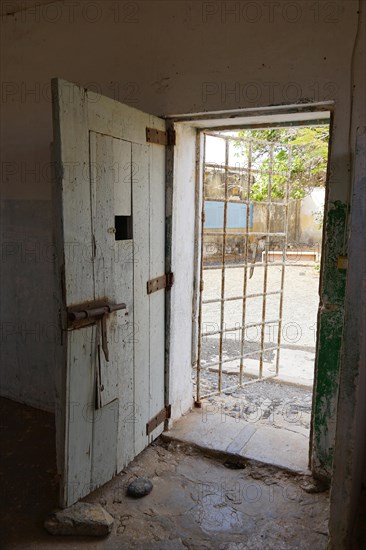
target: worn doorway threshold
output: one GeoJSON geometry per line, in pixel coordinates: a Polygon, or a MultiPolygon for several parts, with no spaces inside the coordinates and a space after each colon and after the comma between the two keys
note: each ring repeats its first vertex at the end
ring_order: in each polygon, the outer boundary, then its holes
{"type": "Polygon", "coordinates": [[[204,406],[200,408],[195,408],[177,421],[169,431],[163,433],[163,439],[173,441],[192,446],[202,451],[211,454],[227,455],[227,457],[237,460],[247,460],[251,462],[264,464],[276,467],[280,469],[298,474],[311,475],[308,465],[308,455],[309,437],[308,430],[298,426],[294,429],[280,427],[276,427],[258,422],[249,422],[242,419],[229,416],[218,410],[212,415],[213,409],[204,406]]]}

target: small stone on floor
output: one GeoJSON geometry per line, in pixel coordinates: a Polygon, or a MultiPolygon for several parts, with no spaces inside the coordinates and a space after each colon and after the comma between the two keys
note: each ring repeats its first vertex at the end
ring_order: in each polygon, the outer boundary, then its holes
{"type": "Polygon", "coordinates": [[[138,478],[130,483],[127,489],[127,495],[134,498],[140,498],[145,496],[149,494],[153,489],[153,485],[150,480],[143,478],[138,478]]]}

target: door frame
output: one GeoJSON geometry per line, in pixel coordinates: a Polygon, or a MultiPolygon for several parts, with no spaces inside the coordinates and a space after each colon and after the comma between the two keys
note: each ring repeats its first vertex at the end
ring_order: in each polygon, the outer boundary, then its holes
{"type": "MultiPolygon", "coordinates": [[[[167,208],[166,221],[166,267],[174,271],[174,252],[178,247],[177,237],[174,233],[175,220],[184,206],[182,198],[175,199],[177,183],[179,189],[179,168],[187,161],[184,157],[184,150],[194,142],[195,152],[188,160],[188,171],[190,178],[194,173],[194,204],[190,205],[195,209],[194,224],[194,243],[191,251],[194,259],[193,268],[193,279],[189,286],[192,294],[191,311],[191,340],[190,345],[191,359],[189,367],[190,371],[196,359],[198,324],[199,270],[200,258],[200,236],[202,201],[202,161],[203,157],[202,144],[202,133],[206,130],[224,130],[248,128],[284,127],[314,124],[320,121],[329,120],[330,138],[328,157],[328,170],[326,184],[319,295],[320,302],[326,247],[326,222],[329,205],[329,181],[330,173],[332,133],[335,105],[333,101],[296,105],[283,105],[274,107],[254,108],[168,116],[167,121],[168,127],[176,131],[177,135],[176,147],[167,148],[166,193],[167,208]]],[[[191,391],[192,386],[188,382],[188,372],[182,385],[180,398],[177,399],[174,381],[179,378],[176,362],[177,349],[175,335],[178,329],[178,319],[173,316],[178,301],[177,294],[179,287],[174,292],[168,294],[166,302],[166,359],[165,363],[166,379],[166,401],[171,403],[184,402],[183,407],[172,415],[173,421],[193,406],[193,397],[185,398],[184,392],[191,391]]],[[[319,338],[319,322],[318,322],[313,393],[313,401],[309,448],[309,464],[314,475],[324,478],[320,457],[322,450],[314,446],[314,440],[320,428],[314,421],[314,411],[317,394],[316,384],[321,365],[318,364],[319,338]]],[[[324,421],[328,425],[333,422],[330,414],[324,421]]],[[[183,365],[188,369],[187,360],[183,365]]],[[[325,447],[329,441],[324,441],[325,447]]]]}

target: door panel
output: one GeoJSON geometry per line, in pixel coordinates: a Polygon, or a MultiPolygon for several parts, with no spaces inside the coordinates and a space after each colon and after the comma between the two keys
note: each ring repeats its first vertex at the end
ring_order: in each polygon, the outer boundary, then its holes
{"type": "Polygon", "coordinates": [[[164,408],[164,289],[148,296],[147,280],[164,274],[165,256],[165,147],[146,142],[146,126],[165,131],[165,122],[107,98],[92,93],[57,78],[53,83],[54,127],[54,153],[57,167],[55,205],[61,219],[56,221],[56,238],[61,254],[59,277],[59,303],[63,346],[58,366],[61,382],[58,389],[60,414],[57,421],[59,471],[62,479],[61,506],[69,505],[110,479],[148,445],[163,430],[161,425],[148,437],[146,433],[146,423],[164,408]],[[125,309],[71,323],[68,317],[68,309],[85,312],[88,308],[125,303],[125,309]]]}
{"type": "Polygon", "coordinates": [[[102,407],[95,412],[94,410],[92,425],[93,429],[92,455],[91,466],[91,477],[90,490],[110,479],[116,474],[117,454],[117,448],[116,443],[118,436],[119,404],[119,399],[115,400],[102,407]]]}
{"type": "Polygon", "coordinates": [[[134,397],[135,401],[135,448],[137,454],[143,450],[146,445],[146,419],[151,417],[150,410],[150,371],[149,367],[150,361],[150,343],[149,339],[150,313],[150,302],[146,294],[146,283],[150,277],[150,270],[149,265],[150,261],[149,222],[150,200],[149,177],[149,162],[148,147],[137,144],[132,144],[132,164],[134,168],[133,185],[133,196],[132,200],[134,207],[133,226],[134,246],[134,327],[135,337],[134,341],[135,387],[134,397]],[[148,400],[143,397],[149,395],[148,400]]]}
{"type": "MultiPolygon", "coordinates": [[[[115,225],[115,216],[122,212],[126,215],[131,215],[131,179],[130,175],[131,157],[131,143],[115,138],[90,131],[90,162],[93,242],[95,249],[94,268],[95,300],[111,300],[115,303],[124,302],[127,306],[127,311],[117,311],[106,319],[107,330],[110,359],[107,361],[102,349],[101,330],[98,331],[98,359],[100,376],[99,395],[100,405],[104,406],[119,397],[119,369],[122,368],[120,352],[123,342],[123,336],[128,319],[128,313],[133,307],[133,299],[131,294],[127,303],[123,288],[126,283],[126,276],[131,276],[126,273],[123,258],[118,258],[118,246],[121,241],[116,240],[115,225]]],[[[125,358],[125,365],[133,371],[133,354],[125,358]]]]}
{"type": "Polygon", "coordinates": [[[93,410],[94,394],[94,367],[95,356],[94,352],[95,332],[95,327],[91,326],[81,330],[67,332],[68,356],[67,364],[73,366],[68,371],[66,391],[66,404],[65,411],[67,451],[65,455],[65,471],[63,477],[63,488],[72,502],[78,500],[91,482],[92,455],[91,451],[93,435],[93,424],[94,414],[93,410]]]}
{"type": "Polygon", "coordinates": [[[118,379],[120,391],[119,410],[119,416],[117,450],[117,472],[121,471],[135,456],[134,423],[134,411],[135,407],[134,392],[134,372],[135,368],[134,357],[134,342],[137,338],[134,331],[133,282],[134,267],[133,244],[133,240],[126,240],[124,241],[118,241],[118,247],[116,253],[116,261],[121,262],[123,269],[124,276],[119,281],[121,295],[124,296],[124,301],[128,306],[128,314],[125,318],[125,323],[119,330],[116,337],[117,342],[119,345],[119,358],[118,379]]]}
{"type": "MultiPolygon", "coordinates": [[[[159,173],[164,172],[165,158],[164,151],[160,148],[153,148],[150,152],[150,161],[151,165],[150,178],[150,279],[153,279],[165,272],[165,252],[160,245],[161,240],[165,240],[165,190],[161,185],[159,179],[159,173]]],[[[165,299],[164,292],[160,291],[150,295],[150,364],[164,364],[165,346],[164,333],[158,328],[165,325],[165,299]]],[[[151,411],[162,409],[161,403],[164,403],[164,370],[158,370],[150,379],[151,411]]],[[[151,441],[161,433],[163,426],[161,425],[152,432],[151,441]]],[[[149,416],[154,416],[155,412],[149,416]]]]}

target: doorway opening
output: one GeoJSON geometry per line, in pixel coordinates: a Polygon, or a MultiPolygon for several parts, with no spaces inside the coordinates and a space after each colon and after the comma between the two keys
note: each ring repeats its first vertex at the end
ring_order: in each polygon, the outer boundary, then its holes
{"type": "Polygon", "coordinates": [[[228,418],[234,419],[233,430],[240,430],[244,422],[247,428],[242,454],[256,458],[269,458],[285,466],[299,470],[307,469],[311,420],[319,297],[319,280],[329,141],[329,121],[259,128],[202,130],[202,141],[199,223],[196,238],[200,248],[197,290],[197,325],[194,340],[192,371],[195,404],[203,409],[207,421],[208,415],[221,423],[228,418]]]}

